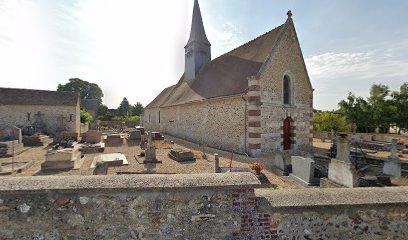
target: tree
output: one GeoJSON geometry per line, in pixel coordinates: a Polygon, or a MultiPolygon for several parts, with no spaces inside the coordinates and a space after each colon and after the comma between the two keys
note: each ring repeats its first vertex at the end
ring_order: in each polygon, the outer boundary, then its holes
{"type": "Polygon", "coordinates": [[[97,115],[99,116],[103,116],[107,114],[108,112],[108,107],[105,105],[101,104],[101,106],[100,104],[97,111],[97,115]]]}
{"type": "Polygon", "coordinates": [[[129,116],[129,112],[130,104],[126,97],[125,97],[120,104],[119,108],[117,110],[119,116],[121,116],[125,117],[129,116]]]}
{"type": "Polygon", "coordinates": [[[133,116],[139,116],[143,113],[144,109],[143,105],[139,102],[138,101],[135,105],[131,106],[130,107],[130,115],[133,116]]]}
{"type": "Polygon", "coordinates": [[[332,129],[336,131],[337,132],[345,132],[350,131],[351,127],[349,123],[347,121],[345,117],[338,113],[332,112],[315,112],[313,116],[313,127],[315,131],[331,131],[332,129]]]}
{"type": "Polygon", "coordinates": [[[393,100],[389,96],[390,91],[388,86],[381,84],[373,84],[370,90],[370,97],[367,99],[371,107],[372,119],[373,123],[376,128],[380,128],[381,132],[386,133],[388,132],[390,125],[395,123],[395,117],[397,109],[396,108],[393,100]]]}
{"type": "Polygon", "coordinates": [[[103,115],[98,115],[98,119],[104,121],[110,121],[114,119],[115,118],[115,114],[111,113],[113,112],[108,111],[103,115]]]}
{"type": "Polygon", "coordinates": [[[358,132],[371,132],[374,128],[372,121],[371,107],[368,102],[361,97],[357,97],[350,92],[347,98],[348,99],[340,101],[338,105],[340,106],[339,112],[342,113],[345,118],[352,124],[356,124],[358,132]]]}
{"type": "Polygon", "coordinates": [[[80,122],[83,123],[91,123],[93,120],[93,118],[90,113],[89,113],[85,110],[81,109],[80,112],[80,122]]]}
{"type": "Polygon", "coordinates": [[[102,103],[103,93],[100,87],[96,84],[85,81],[78,78],[71,78],[68,83],[64,84],[59,84],[57,90],[58,91],[63,91],[76,92],[80,94],[80,98],[83,99],[97,99],[99,104],[101,104],[102,103]]]}
{"type": "Polygon", "coordinates": [[[394,120],[395,120],[396,125],[401,129],[402,128],[408,129],[408,83],[404,83],[400,88],[399,92],[395,91],[392,95],[396,111],[394,120]]]}

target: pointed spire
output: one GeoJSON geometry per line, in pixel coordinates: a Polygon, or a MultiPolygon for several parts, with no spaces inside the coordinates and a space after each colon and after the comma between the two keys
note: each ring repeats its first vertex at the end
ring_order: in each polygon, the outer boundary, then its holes
{"type": "Polygon", "coordinates": [[[192,21],[190,36],[187,45],[193,42],[197,42],[206,44],[211,45],[207,38],[204,27],[203,23],[200,9],[198,1],[199,0],[195,0],[194,5],[192,21]]]}

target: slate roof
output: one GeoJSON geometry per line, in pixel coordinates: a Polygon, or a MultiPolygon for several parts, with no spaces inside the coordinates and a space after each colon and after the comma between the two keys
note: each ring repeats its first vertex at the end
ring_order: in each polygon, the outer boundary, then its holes
{"type": "Polygon", "coordinates": [[[266,60],[273,47],[284,24],[239,47],[213,60],[202,68],[195,79],[190,81],[184,81],[183,75],[178,83],[163,90],[146,108],[164,107],[182,104],[195,101],[239,94],[246,92],[248,86],[247,77],[256,75],[266,60]]]}
{"type": "Polygon", "coordinates": [[[76,106],[79,100],[79,94],[74,92],[64,92],[50,91],[40,90],[24,89],[4,88],[0,88],[0,105],[34,105],[57,106],[76,106]]]}
{"type": "Polygon", "coordinates": [[[193,42],[197,42],[204,43],[210,45],[210,42],[209,42],[205,32],[204,26],[200,9],[199,5],[198,0],[195,0],[194,5],[192,22],[190,36],[187,45],[193,42]]]}

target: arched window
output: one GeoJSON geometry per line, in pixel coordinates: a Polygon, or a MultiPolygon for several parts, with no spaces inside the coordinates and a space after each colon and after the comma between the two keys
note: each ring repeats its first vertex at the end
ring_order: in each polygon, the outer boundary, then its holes
{"type": "Polygon", "coordinates": [[[283,84],[283,103],[286,104],[292,104],[292,87],[291,78],[290,80],[289,76],[285,75],[284,77],[283,84]]]}

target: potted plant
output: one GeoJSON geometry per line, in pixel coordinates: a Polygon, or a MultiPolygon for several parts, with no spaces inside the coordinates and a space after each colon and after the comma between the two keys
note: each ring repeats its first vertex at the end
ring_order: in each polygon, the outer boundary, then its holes
{"type": "Polygon", "coordinates": [[[262,164],[260,162],[256,161],[256,162],[250,165],[250,169],[254,170],[256,174],[256,175],[260,175],[262,170],[264,169],[262,164]]]}

